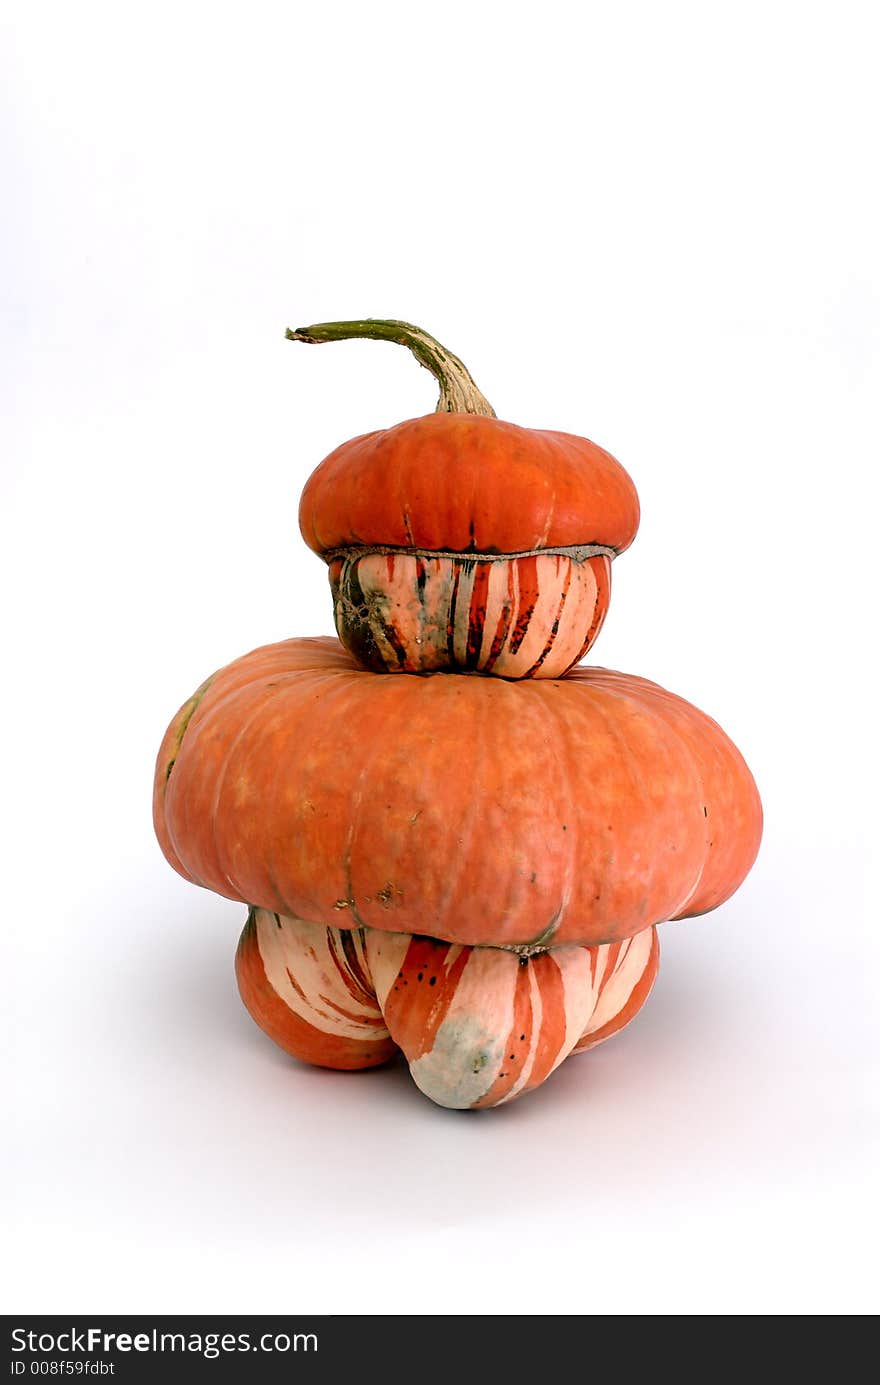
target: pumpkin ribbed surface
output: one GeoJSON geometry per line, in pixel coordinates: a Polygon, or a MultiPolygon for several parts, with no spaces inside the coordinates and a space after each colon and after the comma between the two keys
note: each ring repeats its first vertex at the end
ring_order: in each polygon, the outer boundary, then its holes
{"type": "Polygon", "coordinates": [[[761,835],[761,809],[751,775],[729,737],[706,715],[647,680],[599,669],[578,669],[564,679],[519,683],[453,674],[383,677],[361,671],[334,639],[294,639],[253,651],[216,674],[173,720],[159,752],[153,809],[157,834],[168,859],[185,878],[247,904],[321,925],[429,935],[447,942],[485,946],[601,944],[621,941],[664,919],[704,912],[732,894],[752,864],[761,835]]]}
{"type": "Polygon", "coordinates": [[[638,526],[639,506],[634,484],[622,466],[606,451],[587,439],[556,431],[530,429],[481,415],[442,413],[421,417],[344,442],[315,469],[303,491],[299,513],[301,533],[309,547],[323,556],[346,550],[385,545],[405,549],[515,554],[547,548],[595,544],[619,553],[631,544],[638,526]]]}

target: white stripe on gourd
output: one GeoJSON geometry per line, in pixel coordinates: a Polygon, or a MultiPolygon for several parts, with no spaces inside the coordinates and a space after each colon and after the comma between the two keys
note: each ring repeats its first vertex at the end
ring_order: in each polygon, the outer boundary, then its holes
{"type": "MultiPolygon", "coordinates": [[[[566,1027],[564,1041],[550,1069],[553,1072],[572,1051],[581,1036],[592,1011],[594,1001],[589,950],[582,947],[562,947],[550,953],[562,976],[566,1027]]],[[[529,1084],[533,1071],[542,1031],[543,1007],[536,972],[530,967],[529,976],[532,1011],[532,1032],[529,1053],[522,1073],[511,1089],[497,1104],[502,1104],[515,1098],[529,1084]]]]}
{"type": "Polygon", "coordinates": [[[609,969],[611,947],[599,947],[595,977],[595,1007],[574,1051],[578,1052],[590,1046],[589,1037],[612,1021],[625,1008],[648,966],[654,942],[654,928],[648,928],[622,944],[615,964],[609,969]]]}
{"type": "Polygon", "coordinates": [[[489,569],[485,592],[485,615],[475,667],[487,667],[500,630],[505,630],[490,671],[509,677],[523,676],[543,659],[542,673],[557,677],[579,658],[596,616],[599,587],[593,564],[604,564],[606,584],[610,578],[610,559],[602,554],[580,562],[562,554],[536,554],[527,559],[534,567],[537,594],[522,590],[519,558],[489,559],[466,555],[430,556],[401,553],[352,554],[344,560],[335,617],[339,634],[345,640],[350,619],[359,624],[364,618],[383,664],[391,670],[400,667],[398,649],[405,649],[406,667],[427,669],[450,667],[450,633],[452,666],[465,667],[468,663],[468,643],[474,620],[472,608],[478,571],[489,569]],[[349,612],[346,594],[354,575],[363,598],[363,606],[349,612]],[[515,650],[510,647],[521,617],[526,617],[523,637],[515,650]]]}
{"type": "MultiPolygon", "coordinates": [[[[341,931],[312,924],[294,918],[258,909],[254,911],[258,945],[267,979],[275,992],[292,1011],[314,1028],[341,1037],[359,1041],[385,1038],[388,1034],[379,1005],[366,994],[359,979],[349,968],[343,948],[341,931]],[[353,990],[345,983],[345,974],[351,978],[353,990]]],[[[352,930],[349,936],[354,947],[358,965],[369,983],[369,971],[360,930],[352,930]]]]}

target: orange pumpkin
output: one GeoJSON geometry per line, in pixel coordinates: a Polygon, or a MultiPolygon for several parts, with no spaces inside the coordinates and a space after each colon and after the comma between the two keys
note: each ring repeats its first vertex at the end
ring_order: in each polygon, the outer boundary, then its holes
{"type": "Polygon", "coordinates": [[[752,864],[761,834],[761,808],[753,780],[739,753],[717,725],[697,709],[646,680],[599,669],[580,669],[563,679],[515,683],[458,675],[382,678],[362,671],[334,640],[301,638],[255,650],[210,678],[172,721],[159,752],[154,789],[154,825],[168,860],[185,878],[252,906],[238,956],[239,984],[251,1014],[284,1047],[309,1061],[344,1067],[371,1066],[401,1047],[421,1088],[442,1105],[493,1105],[533,1088],[567,1055],[611,1034],[640,1008],[657,970],[654,924],[715,908],[735,890],[752,864]]]}
{"type": "Polygon", "coordinates": [[[358,336],[395,341],[408,346],[441,383],[437,412],[346,442],[323,461],[306,484],[300,506],[300,527],[307,544],[328,562],[339,638],[365,668],[380,672],[477,671],[510,678],[557,677],[580,660],[596,638],[609,605],[611,560],[633,541],[640,511],[633,482],[617,461],[592,441],[564,433],[524,428],[498,420],[461,362],[422,330],[401,322],[369,321],[320,324],[286,334],[294,340],[318,343],[358,336]]]}

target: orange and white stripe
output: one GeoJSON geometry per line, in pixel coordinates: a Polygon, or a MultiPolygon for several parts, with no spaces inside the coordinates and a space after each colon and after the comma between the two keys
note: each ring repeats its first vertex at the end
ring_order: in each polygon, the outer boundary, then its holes
{"type": "Polygon", "coordinates": [[[236,973],[242,1000],[258,1025],[281,1047],[294,1056],[314,1065],[348,1069],[376,1066],[388,1060],[396,1051],[377,1003],[365,956],[363,932],[322,927],[261,909],[251,910],[236,953],[236,973]]]}
{"type": "Polygon", "coordinates": [[[405,1053],[416,1086],[439,1105],[455,1108],[490,1106],[513,1099],[540,1084],[572,1050],[588,1022],[592,1006],[588,948],[566,947],[529,956],[502,949],[469,947],[371,930],[367,940],[367,953],[377,993],[391,1036],[405,1053]]]}
{"type": "Polygon", "coordinates": [[[568,1055],[594,1046],[628,1023],[644,1002],[657,974],[659,951],[654,927],[625,942],[591,947],[572,945],[536,951],[464,946],[432,938],[367,929],[336,930],[253,909],[239,948],[238,975],[243,997],[254,1019],[289,1053],[320,1066],[371,1067],[402,1049],[416,1084],[432,1100],[445,1107],[470,1108],[500,1105],[536,1088],[568,1055]]]}
{"type": "Polygon", "coordinates": [[[587,1025],[572,1051],[577,1054],[596,1046],[623,1028],[640,1010],[652,988],[659,969],[659,938],[656,927],[644,930],[624,942],[589,949],[593,970],[592,985],[596,1001],[587,1025]]]}
{"type": "Polygon", "coordinates": [[[610,550],[578,552],[540,552],[518,555],[421,554],[402,550],[384,552],[356,551],[335,557],[330,565],[336,625],[341,640],[360,661],[376,671],[423,672],[456,669],[490,673],[507,678],[558,677],[580,660],[597,636],[610,602],[610,550]]]}

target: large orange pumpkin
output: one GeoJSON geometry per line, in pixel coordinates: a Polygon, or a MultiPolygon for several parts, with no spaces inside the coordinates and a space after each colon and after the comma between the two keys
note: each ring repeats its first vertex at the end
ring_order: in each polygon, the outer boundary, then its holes
{"type": "Polygon", "coordinates": [[[387,678],[364,672],[334,640],[299,638],[254,651],[208,679],[172,721],[158,755],[154,795],[155,827],[166,857],[185,878],[252,906],[238,956],[239,983],[250,1012],[281,1045],[309,1061],[344,1067],[371,1066],[401,1047],[421,1088],[444,1106],[495,1105],[535,1086],[569,1053],[608,1036],[638,1010],[656,974],[655,924],[715,908],[735,890],[752,864],[761,834],[761,808],[753,780],[736,748],[711,718],[649,681],[599,669],[580,669],[563,679],[515,683],[453,674],[387,678]]]}
{"type": "Polygon", "coordinates": [[[300,527],[307,544],[328,562],[339,638],[365,668],[384,672],[468,670],[514,678],[559,676],[581,658],[595,640],[609,606],[611,559],[631,544],[640,518],[637,495],[630,477],[611,455],[587,439],[556,431],[528,429],[498,419],[461,362],[422,330],[405,323],[370,320],[322,324],[288,333],[290,339],[318,343],[358,336],[394,341],[408,346],[441,383],[438,412],[345,442],[321,463],[305,486],[300,507],[300,527]]]}

